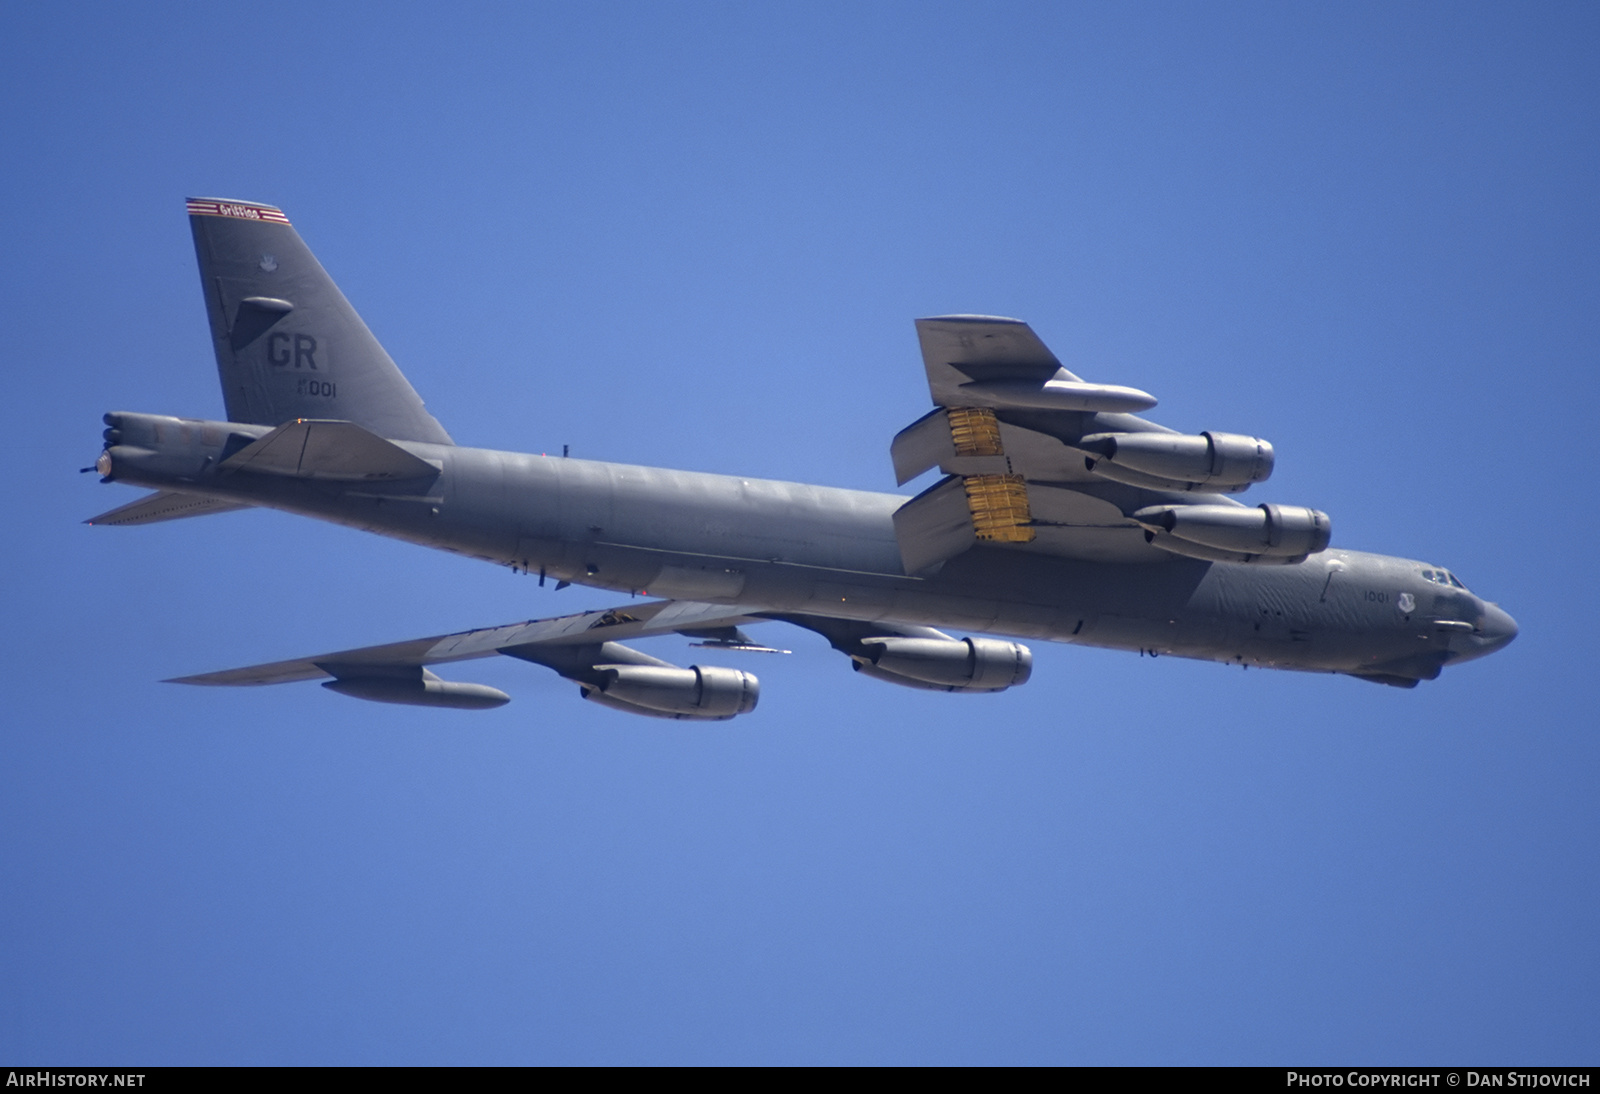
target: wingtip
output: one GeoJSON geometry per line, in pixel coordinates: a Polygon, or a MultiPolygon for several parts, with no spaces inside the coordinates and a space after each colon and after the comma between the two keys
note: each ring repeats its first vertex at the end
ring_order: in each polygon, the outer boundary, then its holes
{"type": "Polygon", "coordinates": [[[924,317],[917,320],[918,323],[946,322],[969,323],[996,323],[1022,325],[1026,325],[1025,321],[1015,318],[999,316],[963,313],[932,316],[924,317]]]}

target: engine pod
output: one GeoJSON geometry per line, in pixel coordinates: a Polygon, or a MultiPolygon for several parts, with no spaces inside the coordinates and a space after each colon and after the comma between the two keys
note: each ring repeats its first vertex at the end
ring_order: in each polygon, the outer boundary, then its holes
{"type": "Polygon", "coordinates": [[[1020,643],[983,638],[948,639],[883,636],[863,638],[859,644],[862,652],[854,658],[858,671],[894,683],[937,690],[986,692],[1003,690],[1027,682],[1031,674],[1032,650],[1020,643]]]}
{"type": "MultiPolygon", "coordinates": [[[[1326,513],[1304,507],[1269,505],[1250,507],[1235,505],[1166,505],[1143,508],[1132,514],[1132,518],[1153,532],[1164,532],[1180,540],[1221,551],[1255,556],[1286,557],[1303,556],[1323,551],[1331,542],[1331,520],[1326,513]]],[[[1159,535],[1151,542],[1160,543],[1159,535]]]]}
{"type": "Polygon", "coordinates": [[[584,685],[585,698],[610,700],[605,705],[638,708],[647,713],[709,719],[727,719],[754,709],[759,699],[759,682],[753,674],[728,668],[694,666],[687,668],[650,665],[602,664],[593,667],[603,680],[597,685],[584,685]]]}
{"type": "Polygon", "coordinates": [[[1196,435],[1153,432],[1134,433],[1101,433],[1084,436],[1074,447],[1095,455],[1085,461],[1088,469],[1115,481],[1124,481],[1118,470],[1159,480],[1230,491],[1242,489],[1271,477],[1276,458],[1271,444],[1259,438],[1210,431],[1196,435]]]}

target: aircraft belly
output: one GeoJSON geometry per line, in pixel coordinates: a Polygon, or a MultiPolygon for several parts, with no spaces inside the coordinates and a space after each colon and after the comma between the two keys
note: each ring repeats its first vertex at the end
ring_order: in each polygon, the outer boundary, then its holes
{"type": "Polygon", "coordinates": [[[1391,603],[1373,600],[1373,590],[1397,586],[1412,564],[1357,552],[1333,552],[1289,567],[1217,564],[1181,557],[1111,563],[980,544],[922,578],[904,575],[892,518],[903,497],[780,482],[408,442],[400,446],[414,458],[442,469],[434,479],[366,483],[222,469],[180,480],[130,472],[122,481],[277,508],[598,587],[689,600],[760,605],[767,610],[972,630],[1250,664],[1344,671],[1447,649],[1449,639],[1400,617],[1391,603]]]}

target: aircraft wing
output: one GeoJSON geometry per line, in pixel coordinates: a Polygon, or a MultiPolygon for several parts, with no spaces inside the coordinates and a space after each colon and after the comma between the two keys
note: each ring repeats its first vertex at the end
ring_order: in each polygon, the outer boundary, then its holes
{"type": "Polygon", "coordinates": [[[217,672],[175,678],[165,682],[213,686],[251,686],[360,675],[381,670],[419,669],[427,666],[488,657],[503,653],[540,663],[547,659],[565,664],[583,657],[578,651],[628,639],[687,632],[692,636],[757,620],[753,608],[684,601],[654,601],[640,604],[335,652],[217,672]]]}
{"type": "Polygon", "coordinates": [[[1156,405],[1155,398],[1135,388],[1087,382],[1065,369],[1025,322],[1000,317],[948,316],[916,320],[931,397],[936,409],[897,435],[890,449],[899,485],[938,465],[949,474],[1018,474],[1039,482],[1098,482],[1084,466],[1084,453],[1072,447],[1071,442],[1103,429],[1173,432],[1128,413],[1156,405]]]}
{"type": "Polygon", "coordinates": [[[723,721],[755,708],[759,684],[752,674],[723,667],[679,667],[623,645],[621,639],[676,633],[709,639],[703,644],[717,648],[765,650],[742,635],[736,624],[751,620],[750,609],[685,601],[653,602],[393,643],[174,679],[166,682],[219,686],[249,686],[322,679],[325,688],[356,698],[389,703],[481,710],[502,705],[511,698],[501,690],[482,684],[441,680],[427,666],[502,654],[547,667],[578,684],[583,698],[617,709],[653,717],[705,721],[723,721]]]}
{"type": "Polygon", "coordinates": [[[487,685],[439,679],[428,666],[501,654],[541,665],[578,684],[584,698],[615,709],[661,718],[722,721],[754,709],[760,686],[753,674],[731,668],[692,666],[684,669],[624,645],[620,640],[675,633],[705,640],[695,644],[713,649],[784,653],[752,642],[738,627],[743,623],[781,621],[821,634],[865,675],[904,686],[942,691],[998,692],[1027,681],[1033,658],[1025,646],[997,639],[954,638],[930,627],[853,620],[688,601],[657,601],[324,654],[165,681],[210,686],[251,686],[321,679],[324,687],[348,696],[386,703],[476,709],[502,706],[511,697],[487,685]]]}
{"type": "Polygon", "coordinates": [[[1133,514],[1181,505],[1238,506],[1228,495],[1266,477],[1272,468],[1272,447],[1259,439],[1226,434],[1182,435],[1134,415],[1156,404],[1154,396],[1133,387],[1088,382],[1066,369],[1024,321],[1000,317],[952,315],[917,320],[916,324],[934,410],[900,432],[890,446],[897,482],[902,485],[937,467],[945,476],[899,509],[894,518],[903,561],[909,573],[926,575],[978,544],[1104,562],[1164,562],[1179,556],[1246,562],[1255,557],[1247,550],[1221,550],[1174,539],[1133,514]]]}

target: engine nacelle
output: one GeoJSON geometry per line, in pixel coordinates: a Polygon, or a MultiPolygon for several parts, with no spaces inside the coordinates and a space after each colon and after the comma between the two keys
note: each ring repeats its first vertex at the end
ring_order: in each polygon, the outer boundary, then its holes
{"type": "Polygon", "coordinates": [[[1088,469],[1115,481],[1129,481],[1117,473],[1130,471],[1141,478],[1130,485],[1149,485],[1145,477],[1226,491],[1239,490],[1270,477],[1276,460],[1271,444],[1259,438],[1216,432],[1189,435],[1154,433],[1101,433],[1084,436],[1074,447],[1097,455],[1085,461],[1088,469]]]}
{"type": "MultiPolygon", "coordinates": [[[[1220,551],[1255,557],[1282,559],[1300,558],[1324,550],[1331,540],[1331,520],[1326,513],[1304,507],[1269,505],[1250,507],[1227,505],[1165,505],[1143,508],[1132,514],[1133,519],[1154,532],[1165,532],[1176,539],[1220,551]]],[[[1163,537],[1157,535],[1151,542],[1163,547],[1163,537]]],[[[1191,553],[1173,548],[1176,553],[1191,553]]]]}
{"type": "Polygon", "coordinates": [[[755,709],[759,696],[759,684],[755,675],[730,668],[693,666],[688,668],[648,665],[606,664],[593,666],[605,679],[599,684],[582,684],[584,698],[631,712],[665,717],[710,720],[725,720],[755,709]]]}
{"type": "Polygon", "coordinates": [[[1031,674],[1032,654],[1028,646],[1001,640],[982,638],[949,639],[886,636],[864,638],[859,643],[862,653],[852,656],[858,672],[901,685],[953,692],[997,692],[1027,682],[1031,674]]]}

